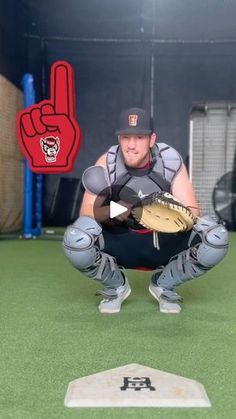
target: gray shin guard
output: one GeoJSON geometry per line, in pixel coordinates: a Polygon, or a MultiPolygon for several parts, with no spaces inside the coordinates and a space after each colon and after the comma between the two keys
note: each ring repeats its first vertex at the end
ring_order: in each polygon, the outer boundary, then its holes
{"type": "Polygon", "coordinates": [[[104,247],[104,243],[102,233],[102,228],[100,224],[96,222],[96,220],[87,216],[80,216],[74,223],[74,224],[68,227],[65,232],[63,245],[66,256],[75,268],[91,279],[95,279],[103,283],[107,287],[116,288],[124,284],[124,278],[116,263],[115,259],[111,256],[101,251],[104,247]]]}
{"type": "Polygon", "coordinates": [[[228,249],[228,233],[224,226],[211,219],[209,216],[205,216],[198,219],[197,223],[194,226],[188,243],[189,247],[188,249],[183,251],[171,259],[161,272],[154,274],[152,281],[159,286],[163,288],[167,291],[172,290],[177,286],[191,279],[196,278],[204,274],[208,270],[212,268],[224,258],[228,249]]]}

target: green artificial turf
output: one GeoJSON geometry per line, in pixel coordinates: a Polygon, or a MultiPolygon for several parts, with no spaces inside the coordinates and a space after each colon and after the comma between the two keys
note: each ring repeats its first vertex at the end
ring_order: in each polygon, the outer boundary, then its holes
{"type": "Polygon", "coordinates": [[[99,298],[94,296],[99,285],[83,276],[71,266],[64,256],[61,243],[56,241],[30,240],[0,240],[0,323],[1,329],[0,352],[0,419],[9,419],[132,418],[215,418],[235,418],[236,398],[235,394],[236,374],[236,233],[230,233],[230,250],[224,261],[203,277],[179,287],[179,292],[184,298],[183,309],[180,315],[170,315],[160,314],[155,301],[148,292],[149,274],[138,271],[128,271],[133,293],[122,307],[122,311],[115,315],[100,315],[97,310],[99,298]],[[130,363],[138,363],[200,381],[204,385],[212,404],[212,408],[96,408],[68,409],[63,406],[64,399],[68,384],[71,380],[130,363]]]}

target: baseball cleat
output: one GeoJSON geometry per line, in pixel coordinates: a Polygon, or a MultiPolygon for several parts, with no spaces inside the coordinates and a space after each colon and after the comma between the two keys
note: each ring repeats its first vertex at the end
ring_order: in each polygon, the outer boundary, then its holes
{"type": "Polygon", "coordinates": [[[160,287],[156,286],[151,282],[149,287],[149,291],[152,296],[159,302],[159,306],[160,312],[168,314],[179,314],[181,310],[181,306],[177,303],[176,302],[168,301],[166,298],[162,297],[161,296],[163,292],[163,289],[160,287]]]}
{"type": "Polygon", "coordinates": [[[109,296],[101,301],[98,307],[100,313],[110,313],[108,314],[116,313],[120,312],[122,302],[126,299],[127,299],[131,292],[131,289],[128,281],[126,277],[125,279],[125,284],[113,290],[113,294],[110,298],[109,296]]]}

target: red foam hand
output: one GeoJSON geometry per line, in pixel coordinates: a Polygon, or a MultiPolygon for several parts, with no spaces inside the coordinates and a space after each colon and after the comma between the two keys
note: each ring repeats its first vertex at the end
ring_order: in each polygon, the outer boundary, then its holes
{"type": "Polygon", "coordinates": [[[82,138],[82,134],[78,123],[75,117],[75,106],[74,77],[73,70],[69,63],[62,61],[57,61],[51,66],[50,85],[50,98],[19,112],[17,116],[17,136],[21,150],[27,160],[32,171],[36,173],[57,173],[68,172],[72,170],[75,158],[79,151],[82,138]]]}

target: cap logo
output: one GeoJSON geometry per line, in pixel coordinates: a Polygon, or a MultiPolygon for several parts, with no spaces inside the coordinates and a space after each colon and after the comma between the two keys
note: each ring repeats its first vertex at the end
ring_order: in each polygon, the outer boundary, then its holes
{"type": "Polygon", "coordinates": [[[131,127],[137,126],[138,119],[138,115],[134,114],[133,115],[129,115],[128,119],[129,121],[129,126],[133,126],[131,127]]]}

